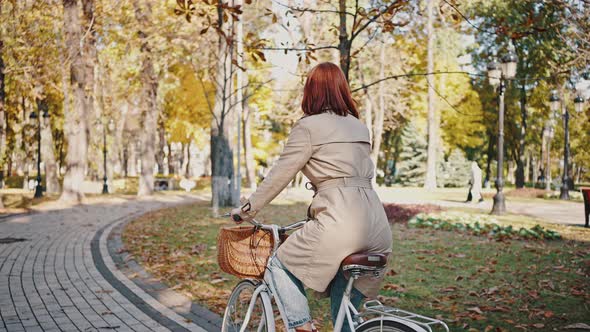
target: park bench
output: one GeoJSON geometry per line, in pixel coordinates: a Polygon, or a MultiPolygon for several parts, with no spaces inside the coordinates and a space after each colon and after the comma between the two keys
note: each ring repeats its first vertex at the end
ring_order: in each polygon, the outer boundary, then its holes
{"type": "Polygon", "coordinates": [[[580,188],[583,197],[585,210],[585,227],[589,227],[590,211],[590,187],[585,187],[587,188],[580,188]]]}
{"type": "Polygon", "coordinates": [[[168,190],[172,190],[176,189],[176,181],[174,178],[156,177],[154,181],[154,189],[157,191],[168,190]]]}

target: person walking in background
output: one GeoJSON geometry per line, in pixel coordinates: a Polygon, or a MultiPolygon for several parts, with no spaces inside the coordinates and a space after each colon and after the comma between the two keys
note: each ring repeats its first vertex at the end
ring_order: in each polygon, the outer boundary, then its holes
{"type": "Polygon", "coordinates": [[[469,183],[470,187],[468,195],[467,202],[481,202],[484,200],[482,194],[482,171],[478,166],[477,162],[473,161],[471,165],[471,178],[469,183]]]}

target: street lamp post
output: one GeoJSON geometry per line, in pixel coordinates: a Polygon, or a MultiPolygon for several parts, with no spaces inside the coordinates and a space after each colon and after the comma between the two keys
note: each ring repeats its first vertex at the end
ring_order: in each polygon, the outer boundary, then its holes
{"type": "Polygon", "coordinates": [[[49,118],[48,108],[46,102],[38,99],[37,104],[39,115],[34,111],[32,111],[29,117],[31,119],[37,119],[37,141],[38,145],[37,150],[37,170],[36,185],[35,189],[34,198],[41,198],[43,195],[42,181],[41,174],[41,128],[42,124],[41,116],[44,120],[49,118]]]}
{"type": "Polygon", "coordinates": [[[550,154],[551,148],[551,142],[554,136],[553,120],[547,121],[547,123],[543,133],[546,139],[547,145],[547,151],[545,177],[545,189],[549,191],[551,190],[551,158],[550,154]]]}
{"type": "MultiPolygon", "coordinates": [[[[567,107],[565,104],[561,105],[561,100],[557,90],[552,90],[549,98],[551,111],[555,114],[558,114],[559,107],[562,106],[562,110],[564,131],[564,145],[563,166],[562,185],[560,189],[560,199],[565,200],[570,200],[569,191],[569,157],[570,153],[569,134],[569,121],[570,115],[567,107]]],[[[579,113],[582,111],[582,107],[584,100],[579,94],[574,99],[575,111],[579,113]]]]}
{"type": "Polygon", "coordinates": [[[108,194],[109,192],[108,184],[107,167],[107,130],[111,133],[114,129],[114,123],[113,119],[108,120],[108,125],[103,122],[102,124],[103,126],[103,181],[103,185],[102,194],[108,194]]]}
{"type": "Polygon", "coordinates": [[[498,136],[497,149],[498,153],[497,160],[497,175],[495,185],[497,192],[494,198],[491,214],[500,215],[505,214],[506,211],[505,200],[503,189],[504,184],[503,177],[504,143],[504,97],[506,81],[513,79],[516,75],[517,58],[512,46],[506,55],[502,57],[500,65],[494,61],[487,65],[489,81],[492,86],[498,86],[498,102],[499,106],[498,123],[498,136]]]}

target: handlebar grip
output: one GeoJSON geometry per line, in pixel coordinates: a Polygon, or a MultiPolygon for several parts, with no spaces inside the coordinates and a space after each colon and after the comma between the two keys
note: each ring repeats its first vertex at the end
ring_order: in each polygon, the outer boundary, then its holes
{"type": "Polygon", "coordinates": [[[243,221],[243,220],[240,215],[234,214],[233,216],[232,214],[232,219],[234,222],[238,222],[243,221]]]}

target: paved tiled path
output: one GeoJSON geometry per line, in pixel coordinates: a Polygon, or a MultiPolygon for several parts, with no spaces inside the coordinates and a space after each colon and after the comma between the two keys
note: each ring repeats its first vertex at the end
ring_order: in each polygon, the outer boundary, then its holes
{"type": "Polygon", "coordinates": [[[0,238],[18,238],[24,241],[0,245],[0,332],[15,331],[206,331],[197,323],[191,322],[166,307],[136,286],[119,271],[108,254],[106,239],[111,228],[148,211],[176,204],[191,203],[196,197],[184,196],[158,196],[154,198],[140,200],[123,198],[91,199],[86,205],[54,210],[49,206],[45,212],[9,218],[0,221],[0,238]]]}

